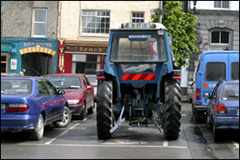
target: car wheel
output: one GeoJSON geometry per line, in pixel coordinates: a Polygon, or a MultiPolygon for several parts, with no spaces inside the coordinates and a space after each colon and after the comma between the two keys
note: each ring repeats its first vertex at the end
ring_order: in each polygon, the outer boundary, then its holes
{"type": "Polygon", "coordinates": [[[68,126],[71,121],[72,117],[71,112],[68,107],[65,106],[64,108],[63,115],[63,120],[61,121],[57,121],[53,123],[55,126],[55,127],[60,128],[64,128],[68,126]]]}
{"type": "Polygon", "coordinates": [[[38,120],[36,127],[33,132],[32,135],[32,139],[35,140],[41,140],[43,136],[44,132],[44,119],[42,115],[43,114],[40,114],[38,120]]]}
{"type": "Polygon", "coordinates": [[[86,113],[86,106],[84,102],[83,104],[83,108],[81,113],[80,114],[79,119],[81,120],[85,119],[86,113]]]}
{"type": "Polygon", "coordinates": [[[88,114],[93,114],[94,110],[95,106],[94,108],[95,104],[94,100],[93,99],[91,107],[88,109],[88,114]]]}

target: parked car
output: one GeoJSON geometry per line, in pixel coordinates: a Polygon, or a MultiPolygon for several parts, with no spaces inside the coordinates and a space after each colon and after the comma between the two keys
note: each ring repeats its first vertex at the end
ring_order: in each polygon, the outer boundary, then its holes
{"type": "Polygon", "coordinates": [[[58,89],[63,89],[65,92],[65,96],[68,102],[72,115],[78,115],[79,119],[82,120],[85,118],[87,112],[91,114],[93,113],[95,105],[94,100],[94,92],[93,87],[88,80],[84,74],[78,74],[61,73],[57,74],[52,74],[46,75],[46,78],[58,89]]]}
{"type": "MultiPolygon", "coordinates": [[[[221,81],[217,84],[212,93],[209,97],[208,95],[210,101],[207,107],[207,118],[206,122],[208,128],[213,128],[213,137],[216,142],[219,138],[219,133],[221,130],[230,129],[239,130],[239,80],[234,80],[236,81],[221,81]]],[[[206,94],[203,96],[207,96],[206,94]]]]}
{"type": "Polygon", "coordinates": [[[10,76],[1,77],[1,131],[31,131],[32,135],[32,139],[37,140],[42,139],[44,132],[44,126],[52,122],[56,127],[67,127],[71,120],[71,113],[67,105],[67,99],[63,96],[64,92],[63,90],[58,90],[46,79],[42,77],[32,77],[10,76]]]}
{"type": "Polygon", "coordinates": [[[207,97],[202,96],[207,93],[212,93],[213,89],[218,82],[222,80],[239,80],[239,51],[205,51],[207,52],[203,52],[199,60],[199,61],[195,77],[195,82],[193,87],[193,91],[192,108],[193,115],[196,121],[201,120],[206,120],[206,108],[208,104],[207,97]]]}
{"type": "Polygon", "coordinates": [[[97,85],[98,83],[96,78],[98,77],[95,75],[86,75],[87,78],[93,87],[94,89],[94,95],[95,95],[94,100],[96,103],[97,89],[97,85]]]}

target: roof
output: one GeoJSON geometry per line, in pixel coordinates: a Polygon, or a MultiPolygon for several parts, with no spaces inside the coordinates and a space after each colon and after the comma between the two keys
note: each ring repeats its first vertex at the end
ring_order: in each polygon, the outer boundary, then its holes
{"type": "Polygon", "coordinates": [[[0,78],[3,79],[25,79],[29,80],[29,79],[33,80],[38,79],[44,79],[44,77],[34,76],[4,76],[0,78]]]}
{"type": "Polygon", "coordinates": [[[66,73],[57,73],[55,74],[49,74],[44,76],[47,77],[53,77],[66,76],[74,76],[77,77],[82,76],[85,74],[76,73],[78,74],[66,73]]]}

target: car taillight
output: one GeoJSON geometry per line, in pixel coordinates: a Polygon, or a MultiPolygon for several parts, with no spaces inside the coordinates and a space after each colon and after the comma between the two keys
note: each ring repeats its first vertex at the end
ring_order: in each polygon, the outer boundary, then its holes
{"type": "Polygon", "coordinates": [[[196,89],[196,100],[200,100],[200,93],[201,95],[200,89],[196,89]]]}
{"type": "Polygon", "coordinates": [[[8,104],[8,106],[6,112],[25,112],[29,110],[29,106],[26,104],[8,104]]]}
{"type": "Polygon", "coordinates": [[[217,113],[226,114],[227,112],[225,105],[221,104],[216,104],[218,105],[214,106],[214,110],[215,109],[217,113]]]}

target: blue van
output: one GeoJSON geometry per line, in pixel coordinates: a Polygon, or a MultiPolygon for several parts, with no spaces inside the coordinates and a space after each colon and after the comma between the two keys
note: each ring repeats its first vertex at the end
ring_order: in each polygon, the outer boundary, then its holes
{"type": "Polygon", "coordinates": [[[192,113],[196,121],[201,120],[206,120],[206,107],[208,103],[209,99],[208,98],[208,93],[212,93],[213,90],[215,86],[219,81],[224,80],[239,80],[239,51],[205,51],[207,52],[203,52],[200,58],[198,66],[195,75],[195,81],[193,93],[192,104],[192,113]]]}

